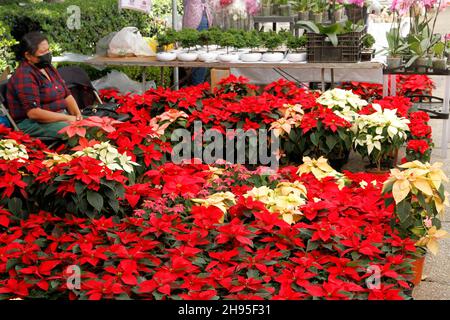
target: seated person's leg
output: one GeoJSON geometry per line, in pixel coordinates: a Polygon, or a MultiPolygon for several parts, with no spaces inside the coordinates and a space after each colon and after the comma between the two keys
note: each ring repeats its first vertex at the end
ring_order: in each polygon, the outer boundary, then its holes
{"type": "Polygon", "coordinates": [[[61,136],[58,133],[61,129],[69,125],[69,123],[64,121],[49,123],[40,123],[36,121],[30,119],[26,119],[18,123],[18,128],[28,135],[35,137],[52,137],[57,138],[61,136]]]}

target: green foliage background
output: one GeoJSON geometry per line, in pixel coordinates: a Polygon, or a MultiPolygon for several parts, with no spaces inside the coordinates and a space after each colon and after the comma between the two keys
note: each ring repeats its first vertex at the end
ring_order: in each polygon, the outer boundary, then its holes
{"type": "MultiPolygon", "coordinates": [[[[119,30],[127,26],[136,26],[144,37],[151,37],[161,30],[165,28],[164,16],[171,15],[171,0],[154,0],[152,13],[148,15],[140,12],[129,10],[118,10],[118,0],[66,0],[62,3],[49,3],[37,0],[0,0],[0,74],[8,65],[15,67],[14,56],[10,48],[15,42],[13,30],[24,28],[31,26],[39,28],[49,37],[51,48],[55,56],[65,51],[90,55],[95,53],[95,46],[97,41],[111,32],[119,30]],[[69,16],[67,9],[70,5],[76,5],[80,7],[81,13],[81,28],[77,30],[70,30],[66,27],[69,16]],[[26,3],[26,5],[19,5],[19,3],[26,3]]],[[[113,67],[116,69],[126,73],[131,79],[140,81],[141,67],[113,67]]],[[[93,80],[106,74],[111,68],[100,71],[82,64],[93,80]]],[[[147,74],[148,79],[159,83],[159,68],[148,68],[147,74]]],[[[165,82],[168,83],[171,71],[166,67],[165,82]]],[[[182,0],[178,0],[179,15],[182,15],[182,0]]]]}

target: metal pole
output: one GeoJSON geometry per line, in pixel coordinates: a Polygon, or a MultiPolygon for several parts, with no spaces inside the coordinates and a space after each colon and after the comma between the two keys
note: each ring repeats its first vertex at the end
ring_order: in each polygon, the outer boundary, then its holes
{"type": "MultiPolygon", "coordinates": [[[[175,31],[177,27],[177,0],[172,0],[172,26],[175,31]]],[[[173,70],[173,74],[174,86],[175,90],[178,90],[179,88],[179,71],[178,67],[175,67],[173,70]]]]}

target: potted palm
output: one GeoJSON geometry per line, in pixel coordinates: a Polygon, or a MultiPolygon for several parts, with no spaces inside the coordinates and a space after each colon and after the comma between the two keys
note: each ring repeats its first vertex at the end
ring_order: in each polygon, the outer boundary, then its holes
{"type": "Polygon", "coordinates": [[[245,46],[249,48],[250,48],[250,52],[245,53],[241,54],[240,59],[245,62],[255,62],[260,61],[262,57],[262,53],[257,51],[259,47],[260,47],[262,43],[260,35],[258,31],[254,30],[247,32],[244,35],[245,46]]]}
{"type": "Polygon", "coordinates": [[[432,63],[434,72],[435,71],[442,71],[447,69],[447,57],[444,56],[445,48],[445,43],[441,41],[437,42],[432,48],[432,52],[434,53],[434,57],[432,63]]]}
{"type": "Polygon", "coordinates": [[[288,48],[289,52],[286,57],[288,61],[293,62],[299,62],[306,61],[307,57],[306,48],[305,48],[307,41],[306,35],[304,35],[300,37],[296,37],[292,34],[287,37],[286,44],[287,49],[288,48]]]}
{"type": "Polygon", "coordinates": [[[199,33],[197,30],[191,29],[184,29],[179,32],[178,33],[177,38],[181,45],[184,49],[182,52],[178,53],[177,58],[182,61],[193,61],[197,60],[198,56],[198,52],[191,52],[191,49],[197,45],[199,40],[199,33]]]}
{"type": "Polygon", "coordinates": [[[174,43],[176,38],[176,31],[172,29],[170,29],[165,32],[161,33],[157,35],[157,44],[158,42],[157,49],[157,55],[156,53],[157,60],[162,61],[171,61],[176,60],[177,56],[176,52],[169,52],[168,50],[170,45],[174,43]]]}
{"type": "Polygon", "coordinates": [[[264,37],[263,41],[264,45],[268,50],[268,51],[264,53],[262,59],[266,62],[278,62],[284,59],[284,53],[282,52],[277,52],[275,51],[278,47],[282,45],[283,41],[283,37],[274,31],[270,31],[265,33],[264,32],[264,37]]]}

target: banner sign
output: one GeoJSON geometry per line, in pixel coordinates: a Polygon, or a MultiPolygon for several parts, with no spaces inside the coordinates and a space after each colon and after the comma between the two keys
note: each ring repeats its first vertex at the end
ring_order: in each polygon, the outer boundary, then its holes
{"type": "Polygon", "coordinates": [[[119,0],[119,9],[128,9],[135,10],[147,13],[149,14],[151,11],[151,0],[119,0]]]}

